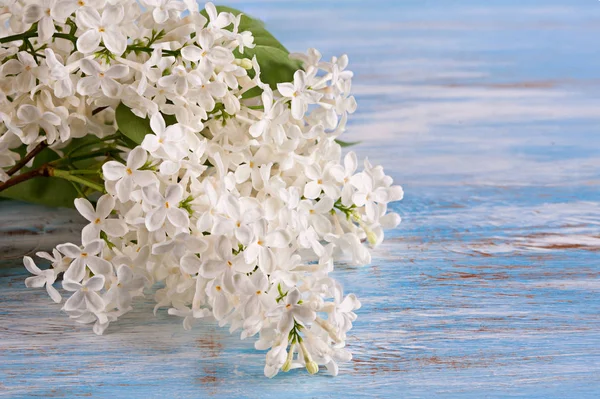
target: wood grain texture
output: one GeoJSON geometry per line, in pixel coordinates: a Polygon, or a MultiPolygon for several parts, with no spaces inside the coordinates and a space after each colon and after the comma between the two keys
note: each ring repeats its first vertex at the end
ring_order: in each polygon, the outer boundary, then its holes
{"type": "Polygon", "coordinates": [[[111,326],[102,338],[65,317],[42,290],[28,290],[23,283],[26,273],[17,259],[30,251],[75,238],[80,219],[73,213],[0,200],[0,256],[5,267],[0,269],[0,397],[161,397],[165,398],[240,397],[262,398],[421,397],[475,398],[490,397],[595,398],[600,396],[600,154],[597,33],[600,20],[600,3],[593,1],[393,1],[263,2],[243,0],[227,2],[267,21],[267,25],[291,50],[304,51],[310,44],[329,56],[345,52],[350,56],[359,108],[350,125],[347,141],[363,140],[356,152],[382,165],[406,190],[406,200],[393,206],[403,217],[403,222],[373,254],[373,265],[361,268],[340,265],[335,276],[364,303],[348,343],[355,356],[335,378],[297,370],[269,380],[262,376],[264,354],[212,323],[198,323],[190,333],[181,328],[181,320],[162,311],[154,318],[151,299],[139,302],[136,310],[111,326]]]}

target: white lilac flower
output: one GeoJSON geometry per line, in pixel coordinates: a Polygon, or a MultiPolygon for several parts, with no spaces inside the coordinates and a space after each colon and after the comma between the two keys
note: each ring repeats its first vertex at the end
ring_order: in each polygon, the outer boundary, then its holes
{"type": "Polygon", "coordinates": [[[35,4],[28,4],[23,11],[23,22],[29,24],[38,23],[38,27],[39,39],[43,42],[47,42],[55,32],[54,20],[52,16],[56,7],[56,0],[43,0],[35,4]]]}
{"type": "Polygon", "coordinates": [[[201,84],[201,76],[197,73],[190,72],[188,69],[181,65],[178,65],[173,69],[172,73],[162,77],[158,81],[158,85],[169,90],[175,89],[173,91],[179,96],[186,96],[190,86],[196,86],[197,84],[201,84]]]}
{"type": "Polygon", "coordinates": [[[52,250],[52,254],[42,251],[36,252],[36,256],[40,258],[44,259],[50,262],[52,267],[57,275],[65,271],[68,267],[70,262],[70,258],[64,258],[60,252],[55,248],[52,250]]]}
{"type": "Polygon", "coordinates": [[[325,197],[316,202],[308,200],[302,200],[297,207],[307,213],[308,220],[318,234],[323,236],[331,232],[332,226],[328,216],[333,208],[334,202],[330,197],[325,197]]]}
{"type": "Polygon", "coordinates": [[[228,64],[234,60],[233,53],[222,46],[215,45],[215,38],[213,34],[207,31],[201,31],[197,36],[197,45],[188,46],[182,49],[182,57],[186,60],[199,63],[199,71],[204,74],[211,74],[216,66],[228,64]]]}
{"type": "Polygon", "coordinates": [[[273,103],[273,93],[271,89],[265,86],[262,96],[262,100],[264,111],[261,119],[250,127],[249,132],[253,138],[257,138],[268,132],[271,137],[275,138],[275,141],[280,144],[282,143],[285,136],[283,125],[286,121],[286,114],[282,103],[273,103]]]}
{"type": "Polygon", "coordinates": [[[189,217],[185,210],[180,208],[180,203],[183,199],[183,190],[181,186],[177,184],[171,184],[165,190],[164,197],[155,186],[147,186],[142,189],[144,198],[151,208],[145,219],[146,228],[150,231],[157,231],[167,220],[175,226],[181,228],[187,227],[189,223],[189,217]]]}
{"type": "Polygon", "coordinates": [[[90,222],[90,223],[83,228],[82,233],[82,243],[85,245],[100,238],[100,232],[105,232],[108,236],[115,237],[119,237],[123,236],[128,232],[128,228],[123,220],[112,218],[108,218],[115,205],[115,199],[110,195],[107,194],[100,197],[97,202],[97,206],[95,210],[91,203],[87,199],[79,198],[75,200],[75,206],[81,215],[90,222]]]}
{"type": "Polygon", "coordinates": [[[73,95],[75,88],[73,82],[72,72],[79,67],[79,63],[74,62],[67,65],[63,65],[62,61],[58,59],[56,55],[52,49],[47,48],[45,51],[46,62],[48,66],[50,77],[56,81],[54,88],[54,94],[59,98],[65,98],[73,95]]]}
{"type": "Polygon", "coordinates": [[[305,168],[306,177],[311,180],[304,186],[304,197],[311,199],[315,199],[319,197],[322,191],[327,196],[332,199],[339,197],[339,179],[341,166],[328,164],[323,168],[318,164],[316,165],[310,165],[305,168]]]}
{"type": "Polygon", "coordinates": [[[128,67],[124,65],[114,65],[109,67],[101,66],[98,62],[88,59],[82,59],[79,66],[82,72],[86,74],[77,84],[77,91],[84,96],[96,94],[100,88],[107,98],[115,98],[119,96],[121,92],[121,85],[117,80],[125,77],[129,71],[128,67]]]}
{"type": "Polygon", "coordinates": [[[53,287],[53,283],[56,281],[57,273],[55,269],[51,269],[41,270],[34,262],[31,257],[27,256],[24,259],[24,264],[27,270],[36,276],[28,277],[25,281],[25,286],[39,288],[45,286],[48,293],[54,302],[59,303],[61,302],[62,298],[59,292],[53,287]]]}
{"type": "Polygon", "coordinates": [[[56,248],[64,255],[72,259],[72,261],[64,275],[64,279],[76,282],[80,282],[84,277],[86,273],[86,267],[90,269],[95,275],[107,275],[112,273],[113,268],[110,262],[98,256],[103,248],[104,244],[101,240],[96,240],[89,243],[82,248],[74,244],[70,243],[61,244],[56,248]]]}
{"type": "Polygon", "coordinates": [[[62,308],[66,311],[71,311],[85,309],[95,313],[103,310],[105,303],[101,296],[97,293],[104,287],[105,278],[101,275],[96,275],[82,283],[76,281],[68,280],[63,281],[63,288],[74,293],[65,303],[62,308]]]}
{"type": "Polygon", "coordinates": [[[307,81],[307,76],[305,72],[299,69],[294,75],[294,83],[278,83],[277,87],[282,96],[286,97],[291,99],[291,112],[293,117],[298,120],[302,119],[308,109],[308,105],[311,104],[317,103],[322,96],[323,95],[311,89],[307,81]]]}
{"type": "Polygon", "coordinates": [[[102,8],[106,4],[106,0],[56,0],[56,6],[51,9],[51,14],[54,18],[59,21],[64,22],[67,18],[80,9],[84,7],[90,7],[97,10],[102,8]]]}
{"type": "Polygon", "coordinates": [[[298,60],[302,61],[304,69],[310,76],[313,72],[318,71],[320,65],[320,61],[322,57],[321,53],[317,49],[309,48],[306,54],[302,53],[291,53],[290,58],[298,59],[298,60]]]}
{"type": "Polygon", "coordinates": [[[235,294],[234,280],[234,276],[241,273],[243,274],[251,272],[256,265],[245,263],[243,255],[234,255],[231,241],[227,236],[222,236],[214,243],[215,251],[215,255],[214,259],[209,259],[204,262],[200,268],[199,274],[206,279],[220,279],[224,289],[231,294],[235,294]]]}
{"type": "Polygon", "coordinates": [[[185,6],[183,3],[177,0],[143,0],[143,3],[148,6],[152,8],[152,15],[156,23],[161,24],[165,23],[170,18],[174,18],[180,14],[184,10],[185,6]]]}
{"type": "Polygon", "coordinates": [[[366,215],[369,221],[375,220],[376,203],[383,203],[387,202],[387,191],[383,187],[373,188],[373,178],[364,172],[363,173],[359,173],[353,176],[350,181],[352,185],[356,188],[356,192],[353,194],[352,199],[353,203],[360,207],[364,206],[366,215]]]}
{"type": "Polygon", "coordinates": [[[77,40],[77,49],[83,53],[88,54],[97,50],[102,41],[108,50],[117,55],[121,55],[125,51],[127,44],[127,38],[122,31],[119,25],[123,20],[125,14],[123,6],[119,5],[112,5],[103,9],[102,16],[96,9],[89,7],[82,7],[77,11],[76,16],[78,26],[84,31],[77,40]]]}
{"type": "Polygon", "coordinates": [[[357,104],[351,92],[353,75],[345,54],[323,62],[320,52],[310,48],[306,54],[290,54],[303,65],[290,82],[275,81],[261,51],[250,52],[258,39],[248,29],[258,27],[241,14],[220,11],[210,2],[202,14],[194,0],[46,0],[35,2],[7,2],[0,10],[3,36],[26,35],[32,46],[22,40],[0,44],[0,118],[5,128],[0,130],[0,182],[11,180],[22,156],[18,149],[49,145],[45,152],[61,157],[52,167],[80,188],[75,207],[89,223],[81,230],[81,246],[70,243],[59,245],[50,253],[35,254],[51,265],[43,271],[27,256],[23,264],[33,275],[25,280],[28,287],[45,287],[54,302],[65,298],[63,309],[74,322],[90,324],[98,335],[137,305],[133,299],[158,286],[154,293],[155,309],[181,318],[186,330],[198,319],[213,317],[244,339],[257,336],[254,348],[267,351],[264,372],[268,377],[300,367],[312,374],[323,368],[336,375],[339,363],[352,359],[344,345],[361,303],[354,294],[345,294],[340,284],[330,276],[340,259],[363,266],[371,261],[370,249],[382,242],[385,229],[394,228],[401,220],[393,202],[402,200],[403,192],[382,169],[366,160],[360,167],[355,153],[343,150],[337,142],[357,104]],[[62,273],[64,292],[52,286],[62,273]]]}
{"type": "Polygon", "coordinates": [[[167,57],[163,57],[161,48],[155,48],[153,51],[149,59],[142,63],[123,58],[118,58],[119,62],[139,72],[139,77],[137,80],[137,86],[136,91],[141,97],[145,94],[147,89],[153,91],[152,83],[156,83],[161,76],[162,71],[167,67],[167,64],[171,64],[173,62],[167,57]]]}
{"type": "Polygon", "coordinates": [[[15,76],[14,81],[14,90],[21,92],[28,92],[33,89],[36,83],[38,65],[32,55],[24,51],[21,51],[16,54],[16,58],[10,59],[3,64],[1,71],[3,77],[8,75],[11,76],[15,76]]]}
{"type": "Polygon", "coordinates": [[[145,136],[141,146],[142,148],[156,156],[166,159],[178,159],[182,158],[184,154],[184,150],[182,146],[182,141],[184,137],[184,132],[181,126],[178,124],[167,126],[163,117],[159,112],[151,117],[150,125],[154,134],[149,134],[145,136]]]}
{"type": "Polygon", "coordinates": [[[290,239],[289,235],[284,230],[274,230],[270,232],[266,231],[265,222],[254,224],[253,238],[243,252],[247,264],[256,264],[264,273],[269,274],[276,269],[275,256],[272,249],[279,248],[284,248],[288,246],[290,239]]]}
{"type": "Polygon", "coordinates": [[[107,302],[114,302],[119,310],[123,310],[130,309],[132,298],[134,294],[141,295],[141,291],[144,287],[145,283],[143,278],[135,273],[129,265],[123,264],[117,268],[116,277],[107,292],[107,302]]]}
{"type": "Polygon", "coordinates": [[[206,286],[206,294],[214,316],[216,320],[220,321],[231,311],[232,305],[227,296],[222,283],[221,279],[215,279],[208,282],[206,286]]]}
{"type": "Polygon", "coordinates": [[[209,18],[207,30],[212,33],[220,32],[224,28],[231,24],[233,19],[233,15],[225,12],[218,13],[215,6],[212,2],[208,2],[205,6],[206,11],[209,18]]]}
{"type": "Polygon", "coordinates": [[[24,144],[31,144],[37,141],[40,133],[40,129],[43,130],[49,143],[53,143],[57,137],[57,127],[61,125],[61,119],[55,112],[39,110],[40,108],[30,104],[22,104],[19,108],[15,115],[18,117],[18,122],[21,126],[19,135],[24,144]]]}
{"type": "Polygon", "coordinates": [[[287,293],[284,303],[277,306],[270,314],[280,315],[279,322],[277,328],[281,333],[287,334],[294,326],[295,321],[303,325],[307,325],[315,319],[316,315],[314,311],[305,304],[300,304],[301,296],[299,290],[294,288],[287,293]]]}
{"type": "Polygon", "coordinates": [[[207,309],[193,309],[186,307],[182,307],[180,308],[172,308],[168,309],[168,314],[180,317],[183,317],[183,326],[185,330],[191,330],[192,326],[192,320],[207,317],[212,313],[207,309]]]}
{"type": "Polygon", "coordinates": [[[128,154],[126,166],[119,162],[113,161],[106,162],[102,168],[104,177],[108,181],[115,182],[116,194],[120,202],[128,202],[132,192],[135,187],[144,187],[158,182],[155,175],[149,170],[142,169],[145,165],[148,158],[147,153],[143,148],[137,147],[128,154]]]}

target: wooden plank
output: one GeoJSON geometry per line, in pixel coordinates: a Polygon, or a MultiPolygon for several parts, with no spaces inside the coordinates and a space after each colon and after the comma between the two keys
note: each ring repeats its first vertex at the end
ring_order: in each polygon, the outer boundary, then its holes
{"type": "Polygon", "coordinates": [[[299,51],[311,44],[328,56],[347,51],[353,68],[359,109],[351,123],[346,141],[364,140],[355,150],[375,162],[381,162],[407,193],[404,202],[394,205],[404,221],[374,253],[372,266],[361,268],[339,265],[336,277],[364,303],[347,343],[356,357],[334,378],[296,370],[269,380],[262,376],[264,353],[254,351],[251,340],[241,341],[213,323],[198,323],[190,333],[183,330],[179,319],[162,312],[153,317],[151,295],[101,337],[65,317],[42,290],[27,290],[23,284],[26,273],[17,260],[28,251],[72,239],[80,221],[73,212],[0,201],[0,253],[5,267],[0,270],[0,396],[11,397],[297,397],[495,397],[592,398],[600,396],[600,168],[598,124],[600,120],[597,73],[600,61],[594,50],[600,3],[588,1],[527,1],[479,2],[466,0],[449,5],[426,1],[332,2],[261,2],[244,0],[228,2],[264,19],[288,47],[299,51]]]}

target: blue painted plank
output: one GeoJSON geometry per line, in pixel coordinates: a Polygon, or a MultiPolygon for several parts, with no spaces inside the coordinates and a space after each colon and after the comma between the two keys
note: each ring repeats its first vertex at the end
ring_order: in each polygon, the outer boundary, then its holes
{"type": "Polygon", "coordinates": [[[369,3],[350,1],[268,2],[243,0],[227,2],[267,21],[268,26],[294,51],[314,45],[327,56],[349,53],[359,105],[345,140],[364,140],[356,151],[383,166],[406,190],[406,199],[393,207],[404,217],[401,226],[388,234],[387,241],[374,252],[372,266],[360,268],[341,265],[335,276],[364,303],[348,341],[354,360],[342,366],[338,377],[312,376],[298,370],[269,379],[262,377],[264,354],[254,350],[250,340],[243,341],[210,323],[199,323],[190,333],[182,330],[179,319],[162,312],[153,317],[151,295],[101,337],[65,318],[42,290],[27,290],[23,284],[26,273],[17,260],[27,253],[75,238],[81,221],[74,213],[0,200],[0,297],[0,396],[5,397],[283,397],[418,397],[479,398],[484,397],[595,398],[600,396],[600,184],[598,71],[600,62],[595,43],[600,3],[592,1],[461,1],[451,2],[383,0],[369,3]]]}

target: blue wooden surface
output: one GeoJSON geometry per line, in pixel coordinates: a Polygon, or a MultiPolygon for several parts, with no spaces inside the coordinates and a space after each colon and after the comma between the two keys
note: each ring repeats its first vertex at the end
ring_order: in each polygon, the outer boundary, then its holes
{"type": "Polygon", "coordinates": [[[73,238],[80,220],[71,212],[0,200],[0,256],[5,267],[0,269],[0,397],[259,397],[263,398],[418,397],[484,397],[595,398],[600,396],[600,135],[599,54],[597,50],[600,2],[590,0],[420,1],[342,1],[232,1],[228,3],[266,20],[269,28],[293,51],[315,46],[328,56],[346,52],[350,57],[359,109],[351,123],[346,140],[364,140],[356,152],[380,163],[406,190],[406,199],[393,207],[404,216],[402,224],[373,255],[373,266],[362,268],[340,266],[336,274],[348,291],[358,294],[363,305],[348,341],[355,360],[342,366],[338,377],[312,376],[298,370],[269,379],[262,377],[264,353],[254,351],[251,341],[243,341],[212,324],[199,324],[190,333],[183,330],[178,319],[163,312],[153,318],[151,300],[141,301],[135,311],[111,326],[104,337],[95,336],[88,326],[78,326],[63,315],[42,290],[26,290],[19,256],[73,238]]]}

